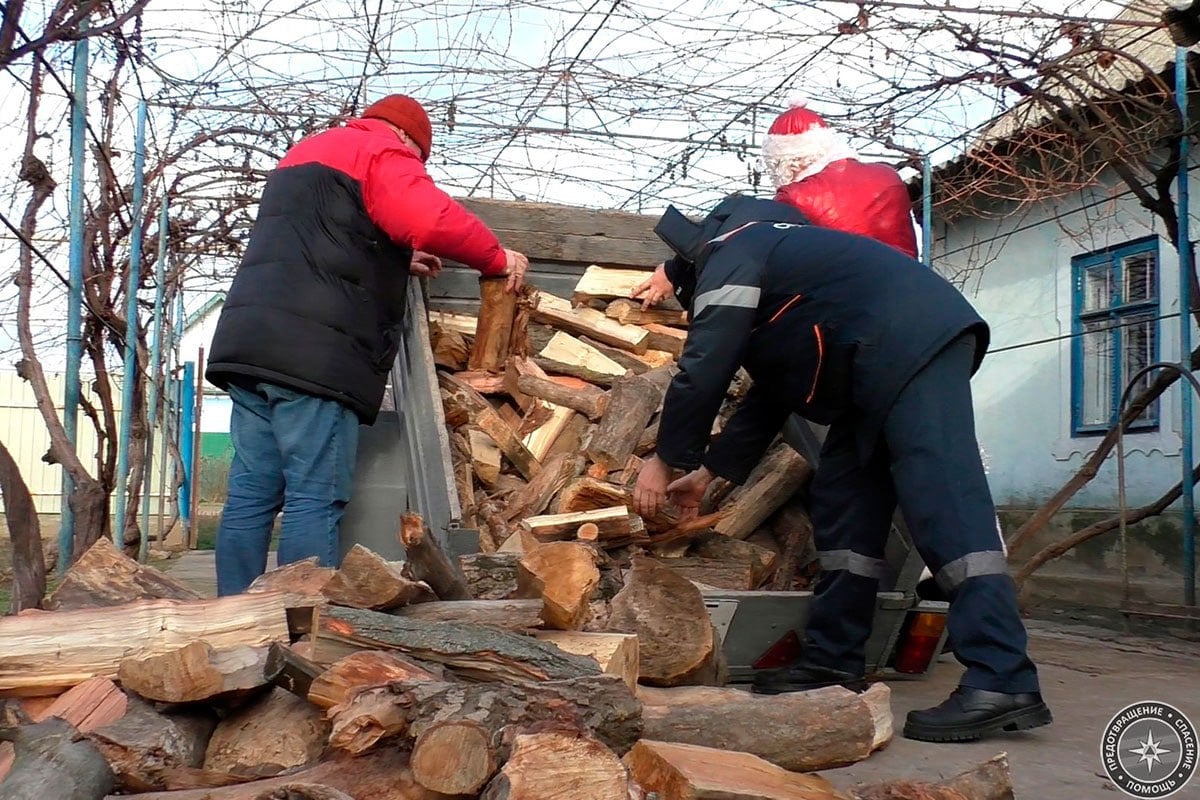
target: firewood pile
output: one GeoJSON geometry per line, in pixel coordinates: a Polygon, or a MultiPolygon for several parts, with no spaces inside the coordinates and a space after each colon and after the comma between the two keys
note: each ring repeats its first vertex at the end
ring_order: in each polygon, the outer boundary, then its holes
{"type": "MultiPolygon", "coordinates": [[[[713,798],[744,800],[993,800],[1013,797],[1004,755],[945,782],[898,781],[839,789],[815,771],[856,763],[887,744],[893,734],[888,688],[880,684],[859,695],[838,687],[771,698],[713,686],[662,686],[689,680],[654,670],[690,671],[667,658],[661,643],[679,635],[662,625],[638,625],[638,633],[573,631],[580,620],[555,593],[559,555],[521,556],[517,566],[520,598],[489,600],[476,598],[418,516],[405,515],[398,534],[408,548],[408,560],[397,564],[357,546],[336,570],[303,561],[266,573],[245,594],[208,600],[154,568],[131,561],[102,539],[80,558],[40,609],[0,618],[0,797],[4,800],[98,800],[125,796],[145,800],[380,800],[601,800],[713,798]]],[[[651,558],[637,558],[613,602],[612,620],[639,620],[681,576],[651,558]]],[[[552,550],[591,546],[565,540],[544,545],[552,550]]],[[[585,585],[598,582],[595,565],[587,564],[585,585]]]]}
{"type": "MultiPolygon", "coordinates": [[[[795,450],[778,440],[743,487],[716,480],[698,517],[682,524],[671,507],[646,520],[632,512],[632,491],[643,457],[653,453],[663,399],[688,332],[686,314],[676,305],[645,310],[628,296],[647,272],[591,266],[583,273],[570,300],[528,288],[520,298],[505,292],[502,281],[483,279],[479,317],[434,311],[431,335],[465,525],[480,530],[483,553],[520,554],[536,544],[571,542],[583,544],[601,565],[629,566],[634,555],[645,555],[688,581],[708,587],[732,590],[808,588],[816,573],[810,523],[799,495],[813,471],[795,450]]],[[[733,382],[716,425],[725,422],[750,383],[744,372],[733,382]]],[[[487,596],[506,596],[514,587],[500,586],[487,596]]],[[[563,611],[570,616],[586,614],[574,604],[563,611]]],[[[603,625],[603,608],[592,611],[603,625]]]]}

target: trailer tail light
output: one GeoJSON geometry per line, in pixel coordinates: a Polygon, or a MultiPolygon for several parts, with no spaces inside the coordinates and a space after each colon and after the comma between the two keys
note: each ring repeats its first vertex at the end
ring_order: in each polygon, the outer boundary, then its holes
{"type": "Polygon", "coordinates": [[[754,669],[761,670],[776,669],[786,667],[799,660],[802,652],[802,645],[794,629],[790,630],[762,654],[752,665],[754,669]]]}
{"type": "Polygon", "coordinates": [[[922,612],[913,616],[902,639],[894,661],[894,668],[897,672],[907,674],[921,674],[925,672],[937,654],[946,622],[946,614],[922,612]]]}

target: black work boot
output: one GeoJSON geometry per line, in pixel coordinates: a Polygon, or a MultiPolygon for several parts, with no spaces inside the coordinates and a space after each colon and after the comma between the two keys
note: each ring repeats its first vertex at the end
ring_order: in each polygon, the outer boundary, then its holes
{"type": "Polygon", "coordinates": [[[856,692],[866,691],[867,685],[863,675],[850,673],[802,662],[780,669],[762,671],[756,674],[751,691],[757,694],[777,694],[804,691],[839,685],[856,692]]]}
{"type": "Polygon", "coordinates": [[[906,738],[922,741],[943,743],[975,741],[999,733],[1027,730],[1051,724],[1052,714],[1039,693],[1009,694],[959,686],[942,704],[930,709],[910,711],[903,733],[906,738]]]}

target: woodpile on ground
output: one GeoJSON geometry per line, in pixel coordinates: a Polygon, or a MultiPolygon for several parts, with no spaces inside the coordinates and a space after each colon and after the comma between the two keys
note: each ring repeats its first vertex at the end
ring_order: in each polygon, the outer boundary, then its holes
{"type": "Polygon", "coordinates": [[[676,685],[714,680],[705,627],[688,618],[690,580],[651,557],[638,557],[611,601],[610,632],[562,630],[580,622],[579,600],[611,583],[608,564],[573,555],[587,543],[529,539],[517,558],[509,572],[522,597],[485,599],[475,594],[419,518],[407,514],[396,535],[421,543],[422,557],[394,564],[361,550],[336,571],[295,563],[263,576],[252,592],[216,599],[186,597],[168,576],[116,553],[104,539],[70,569],[53,611],[29,610],[0,620],[0,799],[9,800],[136,798],[143,800],[610,800],[656,797],[660,800],[1000,800],[1013,796],[1003,755],[949,781],[905,781],[837,788],[817,771],[859,762],[890,742],[893,725],[887,687],[878,683],[861,695],[839,688],[764,698],[730,687],[676,685]],[[692,648],[674,652],[671,642],[681,638],[692,648]]]}
{"type": "MultiPolygon", "coordinates": [[[[628,570],[637,557],[648,558],[690,583],[724,590],[807,589],[816,571],[808,514],[797,498],[813,471],[795,450],[778,440],[744,486],[734,487],[719,479],[712,485],[699,519],[682,524],[671,508],[645,520],[632,511],[632,491],[643,458],[654,451],[662,402],[687,336],[687,317],[677,305],[644,310],[628,297],[647,272],[593,266],[585,270],[569,300],[528,287],[518,298],[504,292],[501,280],[482,279],[479,315],[433,311],[430,327],[465,526],[480,530],[483,555],[507,554],[520,561],[518,585],[488,586],[487,596],[525,597],[545,591],[550,625],[563,628],[605,629],[609,582],[603,579],[606,569],[628,570]],[[543,587],[543,575],[554,575],[553,585],[543,587]]],[[[717,424],[726,420],[750,383],[743,373],[733,382],[717,424]]],[[[628,612],[622,618],[633,628],[638,624],[628,612]]]]}

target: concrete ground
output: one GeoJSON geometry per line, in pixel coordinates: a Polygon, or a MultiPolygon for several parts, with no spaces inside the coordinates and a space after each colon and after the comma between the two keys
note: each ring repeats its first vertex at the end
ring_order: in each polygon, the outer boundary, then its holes
{"type": "MultiPolygon", "coordinates": [[[[1165,637],[1134,636],[1091,625],[1030,620],[1031,653],[1040,668],[1044,697],[1055,715],[1053,726],[971,744],[935,745],[906,740],[900,734],[907,711],[937,705],[955,687],[962,667],[946,656],[927,680],[890,683],[897,735],[888,747],[857,765],[824,773],[838,786],[900,778],[934,779],[953,775],[1005,751],[1011,761],[1017,800],[1085,800],[1120,796],[1103,775],[1100,762],[1100,739],[1109,720],[1126,705],[1152,699],[1170,703],[1200,726],[1200,643],[1165,637]]],[[[172,574],[207,595],[215,592],[212,552],[186,553],[166,565],[172,574]]],[[[1200,800],[1200,776],[1172,798],[1180,800],[1200,800]]]]}

